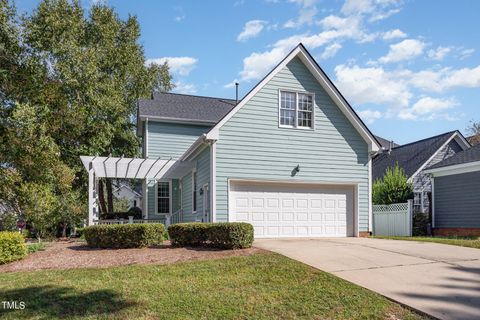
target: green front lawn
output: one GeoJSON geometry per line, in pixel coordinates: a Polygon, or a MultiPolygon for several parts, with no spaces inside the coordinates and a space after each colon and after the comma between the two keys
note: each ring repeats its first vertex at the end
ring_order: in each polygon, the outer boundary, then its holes
{"type": "Polygon", "coordinates": [[[133,266],[102,269],[79,269],[0,274],[0,300],[25,301],[25,310],[7,311],[0,308],[0,319],[55,319],[59,318],[118,319],[270,319],[421,319],[421,317],[379,295],[331,275],[282,256],[270,252],[248,256],[160,266],[133,266]]]}
{"type": "Polygon", "coordinates": [[[404,237],[382,236],[375,236],[375,238],[386,239],[399,240],[416,241],[431,242],[459,246],[475,248],[480,249],[480,237],[404,237]]]}

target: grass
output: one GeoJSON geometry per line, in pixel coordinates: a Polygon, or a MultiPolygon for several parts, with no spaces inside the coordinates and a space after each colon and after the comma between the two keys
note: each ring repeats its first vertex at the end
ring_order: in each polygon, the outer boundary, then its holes
{"type": "Polygon", "coordinates": [[[162,319],[380,319],[422,319],[419,315],[377,294],[336,277],[277,254],[263,253],[242,257],[236,257],[214,260],[181,263],[169,265],[132,266],[101,269],[78,269],[0,274],[0,300],[25,301],[25,310],[5,310],[0,307],[0,318],[5,319],[162,319]]]}
{"type": "Polygon", "coordinates": [[[33,253],[39,251],[44,251],[47,246],[48,245],[44,242],[39,242],[35,243],[28,243],[27,246],[28,253],[33,253]]]}
{"type": "Polygon", "coordinates": [[[399,240],[416,241],[431,242],[459,246],[475,248],[480,249],[480,237],[405,237],[383,236],[375,236],[375,238],[399,240]]]}

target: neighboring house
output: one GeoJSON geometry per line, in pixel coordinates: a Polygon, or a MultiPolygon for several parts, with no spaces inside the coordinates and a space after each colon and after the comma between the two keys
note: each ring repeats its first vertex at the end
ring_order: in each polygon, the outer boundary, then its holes
{"type": "Polygon", "coordinates": [[[397,147],[400,145],[396,143],[392,140],[388,140],[383,138],[376,135],[375,136],[375,137],[380,144],[382,149],[382,151],[388,150],[392,148],[397,147]]]}
{"type": "MultiPolygon", "coordinates": [[[[144,214],[147,219],[165,219],[167,223],[171,221],[198,221],[203,222],[244,221],[254,224],[256,237],[339,236],[368,235],[371,230],[371,156],[381,149],[378,142],[331,81],[301,44],[293,50],[236,105],[235,100],[168,93],[157,93],[150,99],[139,101],[137,131],[143,142],[142,151],[150,170],[139,168],[135,177],[145,177],[144,214]]],[[[92,180],[95,173],[108,176],[99,161],[110,163],[106,158],[82,157],[92,180]]],[[[122,158],[110,162],[136,161],[122,158]]]]}
{"type": "Polygon", "coordinates": [[[470,147],[470,145],[459,131],[453,131],[407,144],[385,149],[373,158],[373,180],[382,179],[387,169],[393,167],[397,164],[404,169],[409,181],[413,184],[414,194],[414,209],[418,212],[428,212],[429,206],[429,194],[432,190],[430,178],[423,172],[424,169],[452,156],[457,153],[470,147]]]}
{"type": "Polygon", "coordinates": [[[476,145],[469,149],[458,153],[447,159],[429,167],[425,172],[432,176],[433,194],[433,226],[435,235],[473,235],[480,236],[480,145],[476,145]]]}
{"type": "Polygon", "coordinates": [[[118,186],[116,186],[112,193],[114,197],[118,199],[122,199],[123,198],[128,200],[129,208],[136,207],[142,209],[142,196],[138,191],[134,190],[129,186],[125,184],[120,183],[118,186]]]}

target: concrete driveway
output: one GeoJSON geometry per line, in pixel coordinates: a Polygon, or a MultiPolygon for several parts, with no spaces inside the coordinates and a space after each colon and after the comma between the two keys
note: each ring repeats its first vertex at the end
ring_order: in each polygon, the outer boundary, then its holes
{"type": "Polygon", "coordinates": [[[443,319],[480,319],[480,249],[466,248],[432,243],[364,238],[344,238],[330,239],[264,239],[256,240],[254,246],[276,252],[332,274],[369,289],[438,318],[443,319]]]}

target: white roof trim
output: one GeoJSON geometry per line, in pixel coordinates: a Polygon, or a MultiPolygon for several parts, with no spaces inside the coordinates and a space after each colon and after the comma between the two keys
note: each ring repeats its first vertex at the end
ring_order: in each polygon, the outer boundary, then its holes
{"type": "Polygon", "coordinates": [[[425,168],[438,153],[454,139],[458,142],[459,142],[459,140],[465,144],[463,145],[459,143],[460,147],[461,146],[462,150],[467,150],[470,146],[470,145],[462,135],[460,135],[458,131],[457,131],[452,134],[452,135],[441,147],[437,149],[429,159],[420,166],[414,174],[406,181],[411,182],[412,182],[415,176],[419,174],[421,171],[425,169],[425,168]]]}
{"type": "Polygon", "coordinates": [[[333,100],[353,125],[358,132],[367,143],[371,152],[376,152],[380,150],[380,146],[376,140],[340,93],[331,83],[328,79],[327,75],[321,70],[304,47],[300,44],[293,50],[261,81],[243,98],[237,106],[236,106],[207,133],[207,139],[218,139],[219,135],[219,129],[254,96],[280,71],[294,58],[298,56],[307,67],[327,93],[333,100]]]}
{"type": "Polygon", "coordinates": [[[452,165],[436,168],[430,169],[423,171],[426,173],[432,174],[434,177],[450,175],[470,172],[479,171],[480,171],[480,161],[473,161],[475,162],[471,162],[465,163],[452,165]]]}

